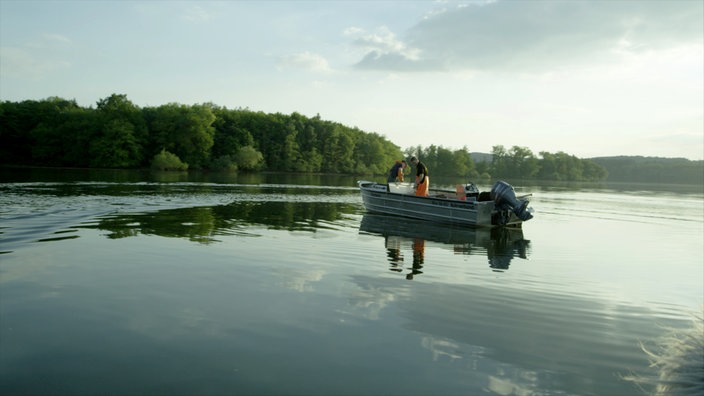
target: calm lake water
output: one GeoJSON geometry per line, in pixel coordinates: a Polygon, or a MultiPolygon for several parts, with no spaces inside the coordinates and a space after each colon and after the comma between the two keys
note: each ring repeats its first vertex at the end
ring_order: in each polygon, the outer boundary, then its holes
{"type": "Polygon", "coordinates": [[[535,218],[518,230],[504,232],[451,228],[406,219],[366,214],[353,177],[266,175],[191,175],[111,171],[1,170],[0,176],[0,391],[7,394],[143,394],[420,395],[638,395],[643,391],[623,378],[629,375],[655,375],[641,346],[654,347],[670,328],[686,329],[704,304],[704,196],[702,186],[670,188],[659,186],[542,186],[513,184],[520,193],[532,192],[535,218]]]}

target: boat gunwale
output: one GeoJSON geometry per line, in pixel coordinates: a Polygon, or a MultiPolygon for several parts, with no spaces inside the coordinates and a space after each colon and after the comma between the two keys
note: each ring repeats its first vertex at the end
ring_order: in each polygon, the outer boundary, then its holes
{"type": "MultiPolygon", "coordinates": [[[[390,207],[383,205],[374,205],[368,206],[369,202],[364,202],[365,207],[369,212],[395,215],[429,221],[473,227],[496,227],[521,228],[524,221],[520,220],[511,222],[502,226],[491,223],[478,222],[476,219],[479,208],[491,206],[491,211],[494,211],[494,201],[475,201],[461,200],[456,198],[432,196],[418,196],[410,194],[402,194],[389,191],[388,184],[371,181],[358,181],[358,185],[362,194],[363,201],[367,199],[378,199],[395,203],[410,203],[424,207],[431,207],[436,210],[440,208],[445,209],[451,215],[433,213],[432,210],[429,215],[419,216],[414,211],[396,207],[390,207]],[[473,216],[475,219],[452,217],[453,210],[473,216]],[[384,191],[376,190],[370,187],[374,185],[387,187],[384,191]],[[444,205],[433,205],[433,202],[442,202],[444,205]],[[446,207],[445,203],[452,202],[452,207],[446,207]],[[370,194],[376,193],[381,196],[375,197],[370,194]]],[[[430,190],[448,193],[456,193],[449,190],[430,190]]]]}
{"type": "MultiPolygon", "coordinates": [[[[475,201],[469,200],[461,200],[454,197],[426,196],[420,196],[409,194],[405,194],[395,193],[387,190],[385,191],[378,191],[362,185],[362,183],[366,183],[383,186],[387,184],[383,183],[363,181],[359,181],[359,186],[361,190],[371,193],[378,193],[396,197],[396,196],[409,198],[415,200],[434,200],[454,202],[469,206],[493,204],[493,200],[482,201],[476,200],[475,201]]],[[[456,193],[455,191],[445,190],[435,190],[431,189],[430,191],[434,191],[439,192],[452,194],[456,193]]]]}

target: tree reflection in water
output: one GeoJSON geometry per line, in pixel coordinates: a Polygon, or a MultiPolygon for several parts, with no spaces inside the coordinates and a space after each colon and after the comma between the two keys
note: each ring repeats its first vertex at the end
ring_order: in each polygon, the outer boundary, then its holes
{"type": "Polygon", "coordinates": [[[357,209],[356,205],[331,202],[290,202],[286,201],[276,202],[241,201],[225,205],[164,209],[151,212],[119,213],[112,214],[99,218],[96,224],[86,224],[81,228],[93,228],[109,231],[108,238],[115,239],[137,236],[141,234],[167,237],[184,238],[203,244],[218,242],[218,237],[226,235],[257,236],[257,227],[293,231],[305,231],[314,232],[340,220],[357,209]]]}

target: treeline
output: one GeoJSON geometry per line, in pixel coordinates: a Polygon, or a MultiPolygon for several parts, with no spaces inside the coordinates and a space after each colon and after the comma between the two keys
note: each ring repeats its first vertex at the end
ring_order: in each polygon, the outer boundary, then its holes
{"type": "Polygon", "coordinates": [[[668,158],[633,156],[619,156],[615,157],[598,157],[591,160],[609,170],[609,174],[608,181],[621,181],[650,183],[654,182],[658,183],[677,184],[693,184],[704,185],[704,161],[700,160],[696,161],[692,161],[684,158],[668,158]]]}
{"type": "Polygon", "coordinates": [[[477,160],[473,160],[467,148],[452,151],[442,147],[432,145],[426,148],[421,146],[405,149],[406,157],[417,155],[429,168],[431,174],[445,176],[464,176],[472,180],[505,178],[531,180],[578,181],[600,181],[607,178],[608,172],[604,167],[590,160],[581,159],[563,152],[554,153],[540,152],[539,157],[526,147],[514,146],[508,149],[501,145],[493,146],[491,154],[477,155],[477,160]]]}
{"type": "Polygon", "coordinates": [[[191,169],[269,171],[384,175],[395,160],[414,155],[422,159],[430,169],[432,175],[475,179],[508,178],[584,181],[604,180],[609,174],[602,165],[561,152],[555,153],[541,152],[538,157],[525,147],[494,146],[490,161],[474,161],[467,148],[452,150],[440,146],[412,147],[404,151],[382,136],[315,117],[311,118],[295,113],[290,115],[256,112],[245,109],[229,109],[211,104],[184,105],[172,103],[154,107],[139,108],[123,95],[114,94],[97,102],[96,107],[83,108],[74,101],[55,97],[38,101],[0,102],[0,164],[12,165],[61,167],[191,169]]]}
{"type": "Polygon", "coordinates": [[[74,101],[54,97],[39,101],[0,102],[0,163],[11,165],[106,168],[140,168],[154,166],[164,169],[263,170],[371,174],[384,174],[390,164],[402,155],[400,148],[376,133],[369,133],[315,117],[311,119],[296,113],[290,115],[268,114],[241,109],[233,110],[211,104],[184,105],[172,103],[156,107],[139,108],[123,95],[114,94],[97,102],[96,108],[82,108],[74,101]]]}

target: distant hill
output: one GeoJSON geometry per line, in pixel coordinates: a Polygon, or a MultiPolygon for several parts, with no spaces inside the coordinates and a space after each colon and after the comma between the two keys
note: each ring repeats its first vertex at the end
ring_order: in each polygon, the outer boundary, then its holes
{"type": "Polygon", "coordinates": [[[693,161],[683,158],[669,158],[634,156],[617,156],[613,157],[597,157],[588,159],[608,169],[609,174],[607,180],[612,181],[645,182],[704,185],[704,161],[693,161]]]}
{"type": "MultiPolygon", "coordinates": [[[[704,161],[694,161],[683,158],[675,158],[632,156],[613,156],[609,157],[585,158],[604,167],[608,172],[607,181],[641,182],[647,183],[651,182],[667,184],[687,184],[704,185],[704,161]]],[[[491,162],[493,157],[491,153],[470,152],[471,157],[475,163],[486,162],[491,162]]]]}

